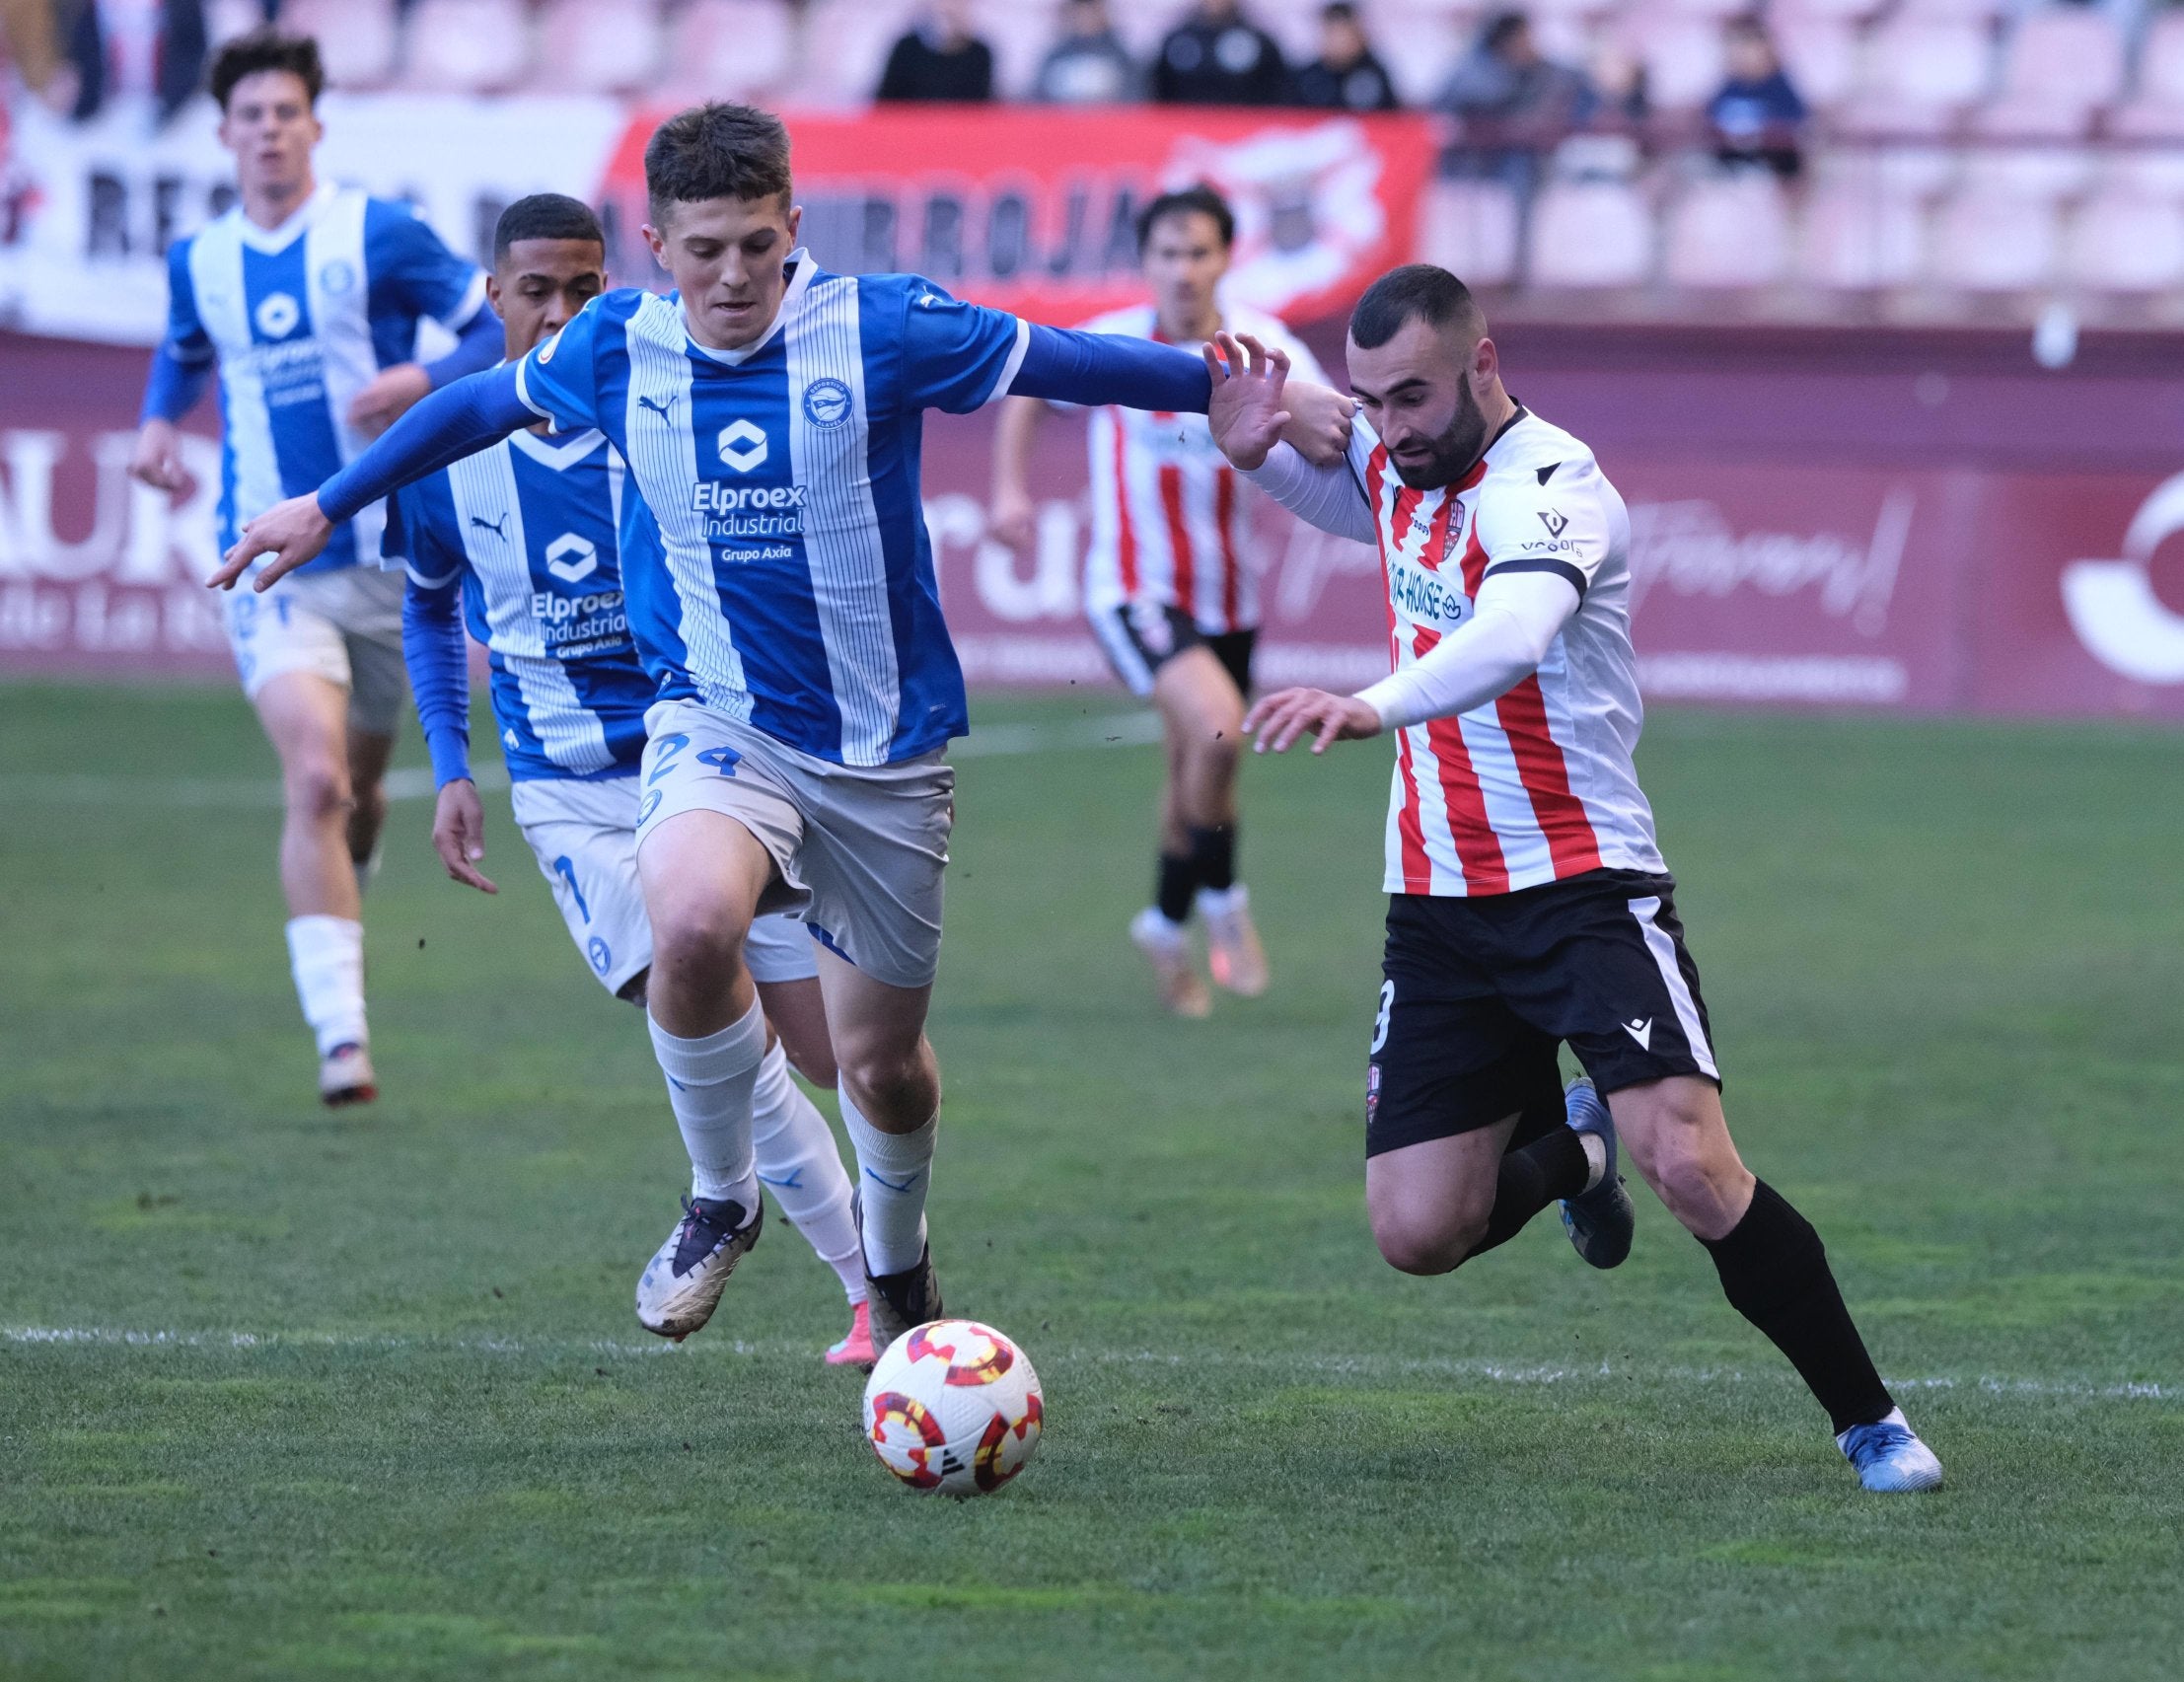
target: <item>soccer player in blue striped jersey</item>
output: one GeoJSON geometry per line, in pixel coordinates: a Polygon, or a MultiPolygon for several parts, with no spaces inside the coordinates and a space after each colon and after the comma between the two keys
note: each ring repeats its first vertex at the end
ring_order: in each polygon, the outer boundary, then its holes
{"type": "MultiPolygon", "coordinates": [[[[433,396],[329,482],[253,522],[211,582],[226,588],[264,555],[260,585],[307,561],[353,507],[543,418],[564,431],[597,426],[621,450],[637,496],[626,498],[622,560],[631,631],[662,695],[650,713],[638,853],[655,949],[648,1014],[680,1116],[698,1113],[745,1138],[765,1029],[742,951],[754,915],[793,908],[816,933],[844,1119],[858,1157],[861,1233],[876,1348],[942,1311],[923,1215],[939,1109],[938,1066],[923,1032],[936,966],[954,781],[943,747],[968,727],[962,679],[940,607],[918,485],[923,411],[969,411],[1007,395],[1203,413],[1210,386],[1203,362],[1171,345],[1039,326],[958,301],[916,276],[828,274],[797,245],[787,133],[776,117],[748,107],[714,104],[680,112],[647,145],[648,244],[676,284],[674,296],[610,291],[513,369],[487,372],[433,396]]],[[[718,1232],[712,1268],[732,1268],[756,1224],[718,1232]]]]}
{"type": "MultiPolygon", "coordinates": [[[[490,365],[500,348],[477,266],[453,255],[407,207],[317,182],[311,157],[323,131],[315,111],[324,77],[315,41],[264,30],[229,42],[210,69],[223,142],[236,158],[238,204],[170,251],[171,324],[151,367],[132,474],[170,494],[186,489],[176,424],[195,405],[218,365],[224,424],[219,523],[225,548],[246,522],[338,470],[408,405],[446,380],[490,365]],[[428,368],[411,359],[419,322],[429,318],[461,334],[456,350],[428,368]]],[[[385,811],[380,789],[402,697],[399,580],[377,569],[383,516],[377,502],[358,507],[304,574],[261,596],[231,598],[225,622],[243,685],[281,760],[286,810],[279,856],[294,983],[321,1057],[320,1095],[330,1105],[374,1096],[363,990],[360,894],[385,811]]]]}
{"type": "MultiPolygon", "coordinates": [[[[624,475],[621,459],[597,429],[548,439],[541,422],[397,493],[386,546],[406,559],[403,647],[439,791],[432,838],[451,878],[491,894],[498,890],[483,873],[483,816],[469,762],[468,629],[489,651],[491,704],[518,821],[577,946],[606,989],[642,1007],[653,951],[635,857],[645,712],[657,695],[627,631],[618,551],[624,475]]],[[[849,1183],[828,1122],[788,1075],[790,1060],[818,1085],[836,1084],[812,939],[797,921],[777,914],[755,922],[745,955],[775,1037],[755,1082],[752,1144],[756,1172],[790,1220],[840,1278],[851,1306],[851,1330],[827,1354],[831,1364],[869,1364],[873,1357],[849,1183]]],[[[488,296],[512,361],[557,331],[605,285],[605,238],[594,212],[577,200],[548,192],[518,200],[499,217],[488,296]]],[[[639,1285],[637,1313],[650,1330],[677,1337],[703,1323],[726,1278],[703,1268],[703,1227],[745,1219],[708,1206],[740,1189],[718,1179],[716,1139],[701,1131],[685,1137],[693,1172],[684,1217],[639,1285]]]]}

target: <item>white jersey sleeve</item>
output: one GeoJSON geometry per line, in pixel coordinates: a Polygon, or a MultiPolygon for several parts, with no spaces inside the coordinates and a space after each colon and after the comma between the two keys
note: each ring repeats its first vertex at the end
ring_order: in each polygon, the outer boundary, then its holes
{"type": "Polygon", "coordinates": [[[1616,522],[1623,509],[1619,498],[1611,499],[1604,476],[1589,453],[1579,458],[1491,476],[1481,487],[1475,523],[1476,538],[1486,556],[1486,578],[1520,572],[1546,572],[1565,578],[1582,599],[1617,544],[1616,522]]]}

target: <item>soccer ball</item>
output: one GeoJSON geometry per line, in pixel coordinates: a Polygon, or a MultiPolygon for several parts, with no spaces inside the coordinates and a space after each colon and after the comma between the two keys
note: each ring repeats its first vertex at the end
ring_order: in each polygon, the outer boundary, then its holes
{"type": "Polygon", "coordinates": [[[877,1456],[893,1474],[914,1490],[968,1498],[995,1491],[1012,1479],[1032,1457],[1042,1432],[1043,1400],[1039,1377],[1021,1349],[993,1327],[967,1320],[941,1320],[915,1327],[895,1342],[875,1362],[863,1397],[863,1426],[877,1456]]]}

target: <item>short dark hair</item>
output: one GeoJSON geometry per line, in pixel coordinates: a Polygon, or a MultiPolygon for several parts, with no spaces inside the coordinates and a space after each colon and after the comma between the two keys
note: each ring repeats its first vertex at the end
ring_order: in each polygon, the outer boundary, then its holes
{"type": "Polygon", "coordinates": [[[268,25],[236,37],[223,45],[211,62],[208,74],[208,89],[224,113],[236,85],[252,75],[269,71],[283,71],[296,75],[304,84],[310,104],[314,107],[325,86],[325,73],[317,41],[313,37],[285,34],[268,25]]]}
{"type": "Polygon", "coordinates": [[[1371,349],[1387,343],[1413,318],[1421,318],[1436,329],[1456,324],[1472,336],[1485,336],[1487,323],[1469,288],[1452,272],[1431,263],[1414,263],[1395,268],[1373,282],[1358,301],[1349,320],[1348,336],[1359,348],[1371,349]]]}
{"type": "Polygon", "coordinates": [[[660,125],[645,147],[644,164],[650,213],[657,224],[667,204],[723,198],[756,199],[778,196],[786,208],[792,193],[789,135],[785,126],[773,113],[746,105],[712,102],[683,110],[660,125]]]}
{"type": "Polygon", "coordinates": [[[513,243],[530,240],[585,241],[605,247],[605,234],[599,218],[592,208],[574,197],[552,192],[542,192],[523,197],[506,206],[498,219],[494,234],[493,256],[496,264],[504,259],[513,243]]]}
{"type": "Polygon", "coordinates": [[[1350,0],[1332,0],[1322,7],[1321,18],[1323,22],[1346,22],[1354,23],[1358,21],[1357,6],[1350,0]]]}
{"type": "Polygon", "coordinates": [[[1149,242],[1153,229],[1162,220],[1173,215],[1201,214],[1213,219],[1224,247],[1233,246],[1235,234],[1235,216],[1228,202],[1209,184],[1201,183],[1187,188],[1164,191],[1147,203],[1138,216],[1136,224],[1137,247],[1141,254],[1149,242]]]}

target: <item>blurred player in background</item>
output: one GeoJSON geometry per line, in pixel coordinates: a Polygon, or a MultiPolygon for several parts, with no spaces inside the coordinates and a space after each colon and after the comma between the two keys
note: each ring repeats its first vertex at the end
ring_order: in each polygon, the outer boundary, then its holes
{"type": "Polygon", "coordinates": [[[685,1136],[704,1139],[733,1194],[700,1201],[702,1254],[673,1235],[650,1272],[690,1266],[725,1278],[760,1231],[751,1140],[753,1089],[768,1039],[743,950],[755,914],[794,908],[822,939],[821,982],[840,1073],[839,1104],[859,1161],[859,1224],[876,1349],[943,1311],[924,1221],[940,1104],[939,1066],[923,1032],[938,963],[954,778],[943,750],[969,727],[961,670],[942,614],[917,478],[923,411],[967,411],[1010,394],[1203,413],[1209,385],[1202,363],[1181,350],[1119,336],[1057,330],[958,301],[913,275],[830,276],[798,246],[787,132],[774,115],[747,107],[713,103],[663,122],[645,149],[650,247],[678,287],[668,298],[633,289],[606,293],[518,364],[477,375],[426,400],[351,467],[253,523],[210,582],[229,587],[262,554],[261,588],[311,559],[355,508],[545,418],[561,431],[603,430],[626,463],[634,489],[620,547],[630,630],[662,696],[648,714],[638,858],[656,955],[647,988],[653,1039],[685,1136]]]}
{"type": "MultiPolygon", "coordinates": [[[[1150,413],[1111,405],[1092,412],[1089,428],[1092,524],[1083,594],[1091,623],[1120,679],[1139,697],[1153,697],[1163,716],[1167,755],[1153,903],[1132,919],[1130,937],[1152,966],[1164,1005],[1183,1017],[1204,1017],[1212,1001],[1192,955],[1186,924],[1195,909],[1203,914],[1211,978],[1228,990],[1255,997],[1269,985],[1268,963],[1238,871],[1237,768],[1259,619],[1259,569],[1251,564],[1251,501],[1199,414],[1150,413]]],[[[1154,299],[1087,322],[1086,329],[1196,348],[1224,329],[1281,347],[1304,380],[1325,383],[1316,361],[1275,318],[1220,299],[1234,240],[1234,213],[1211,187],[1163,192],[1146,206],[1136,225],[1142,269],[1154,299]]],[[[1050,404],[1016,397],[1005,403],[996,428],[991,527],[1001,542],[1022,549],[1036,542],[1037,509],[1027,476],[1035,430],[1050,404]]]]}
{"type": "MultiPolygon", "coordinates": [[[[315,40],[263,31],[229,42],[209,72],[223,143],[235,156],[240,197],[234,208],[170,251],[171,325],[151,366],[132,475],[172,494],[186,488],[176,424],[193,407],[218,364],[225,429],[219,522],[224,548],[255,515],[326,478],[405,408],[447,379],[490,365],[500,347],[478,269],[453,255],[408,207],[316,181],[312,155],[323,131],[315,111],[324,77],[315,40]],[[411,360],[419,323],[429,318],[461,335],[455,351],[428,367],[411,360]]],[[[375,502],[341,525],[310,570],[266,594],[231,597],[225,622],[244,686],[281,762],[286,810],[279,856],[294,983],[321,1059],[320,1095],[330,1106],[375,1096],[364,1000],[361,896],[385,813],[381,785],[402,697],[400,576],[378,570],[384,512],[375,502]]]]}
{"type": "MultiPolygon", "coordinates": [[[[432,839],[451,877],[491,894],[498,889],[478,868],[484,854],[482,810],[470,768],[466,626],[490,652],[492,701],[518,824],[554,895],[574,941],[607,990],[643,1008],[653,950],[635,854],[645,712],[658,695],[628,633],[618,548],[625,468],[599,430],[549,438],[543,421],[398,492],[386,545],[408,561],[402,629],[405,655],[439,792],[432,839]]],[[[755,1173],[842,1282],[852,1310],[851,1331],[827,1353],[830,1364],[870,1364],[874,1356],[848,1179],[828,1122],[788,1075],[790,1060],[817,1085],[836,1084],[813,941],[799,922],[776,914],[754,922],[745,955],[775,1037],[759,1068],[752,1098],[755,1173]]],[[[512,203],[498,221],[488,300],[504,326],[506,359],[514,361],[556,332],[605,287],[605,238],[594,212],[575,198],[542,193],[512,203]]],[[[638,1315],[650,1331],[679,1339],[705,1322],[722,1280],[707,1277],[683,1251],[705,1241],[696,1201],[731,1194],[703,1137],[689,1138],[693,1180],[681,1226],[638,1293],[638,1315]]]]}
{"type": "Polygon", "coordinates": [[[1360,411],[1346,464],[1316,469],[1275,438],[1286,417],[1281,358],[1251,345],[1251,370],[1228,380],[1213,357],[1212,429],[1231,459],[1299,516],[1332,533],[1378,545],[1388,588],[1394,673],[1354,696],[1293,688],[1260,701],[1249,720],[1264,750],[1395,734],[1397,763],[1386,836],[1387,940],[1366,1101],[1367,1206],[1376,1241],[1391,1265],[1436,1276],[1505,1242],[1554,1201],[1584,1260],[1613,1268],[1629,1253],[1634,1215],[1615,1169],[1619,1133],[1649,1187],[1710,1253],[1727,1299],[1783,1352],[1830,1415],[1839,1445],[1868,1490],[1898,1492],[1938,1486],[1942,1467],[1896,1407],[1852,1321],[1816,1231],[1786,1200],[1746,1168],[1726,1128],[1706,1011],[1633,757],[1642,713],[1630,631],[1629,513],[1586,445],[1521,406],[1502,386],[1497,353],[1472,294],[1446,269],[1415,263],[1376,280],[1352,313],[1347,362],[1360,411]],[[1557,1053],[1566,1041],[1592,1079],[1562,1093],[1557,1053]]]}

